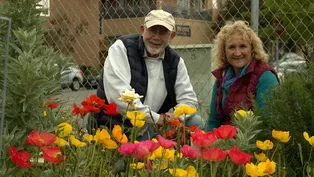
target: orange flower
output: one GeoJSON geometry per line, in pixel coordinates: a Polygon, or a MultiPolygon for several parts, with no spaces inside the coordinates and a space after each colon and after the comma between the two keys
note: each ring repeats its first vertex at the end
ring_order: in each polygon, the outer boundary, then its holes
{"type": "Polygon", "coordinates": [[[25,141],[25,143],[32,145],[33,145],[37,146],[42,147],[52,144],[56,141],[56,135],[50,133],[44,132],[39,132],[35,130],[33,130],[28,136],[25,141]]]}
{"type": "Polygon", "coordinates": [[[47,147],[43,149],[43,157],[46,161],[54,163],[60,163],[64,161],[65,160],[65,156],[62,156],[61,150],[60,147],[47,147]]]}
{"type": "Polygon", "coordinates": [[[113,136],[117,142],[121,143],[125,143],[128,142],[128,139],[126,135],[122,133],[122,127],[121,129],[120,125],[114,125],[114,127],[112,131],[113,136]]]}
{"type": "Polygon", "coordinates": [[[180,125],[180,121],[177,117],[176,119],[171,120],[169,123],[170,126],[176,127],[180,125]]]}

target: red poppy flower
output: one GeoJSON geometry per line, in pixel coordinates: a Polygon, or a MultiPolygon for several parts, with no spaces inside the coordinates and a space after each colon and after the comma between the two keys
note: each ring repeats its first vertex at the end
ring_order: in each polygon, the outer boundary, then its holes
{"type": "Polygon", "coordinates": [[[43,148],[43,157],[46,161],[54,163],[60,163],[64,161],[65,160],[65,156],[62,156],[61,150],[60,147],[45,147],[47,148],[43,148]]]}
{"type": "Polygon", "coordinates": [[[169,123],[170,126],[175,127],[179,126],[181,122],[180,121],[177,117],[176,119],[172,119],[169,123]]]}
{"type": "Polygon", "coordinates": [[[234,137],[236,133],[237,128],[235,126],[229,125],[222,125],[218,128],[215,128],[213,129],[214,133],[218,138],[223,139],[230,139],[234,137]]]}
{"type": "Polygon", "coordinates": [[[176,142],[163,138],[160,134],[159,136],[158,134],[157,139],[161,146],[167,149],[169,149],[176,146],[177,143],[176,142]]]}
{"type": "Polygon", "coordinates": [[[60,105],[56,103],[53,99],[49,98],[47,100],[47,105],[46,106],[51,109],[52,109],[56,108],[60,105]]]}
{"type": "Polygon", "coordinates": [[[202,150],[201,153],[204,160],[213,161],[218,162],[224,160],[225,158],[228,154],[228,153],[219,148],[212,148],[208,150],[202,150]]]}
{"type": "Polygon", "coordinates": [[[252,155],[245,153],[244,152],[239,150],[235,145],[233,148],[229,150],[229,154],[231,161],[235,164],[240,165],[245,164],[249,162],[250,162],[250,161],[252,157],[252,155]]]}
{"type": "Polygon", "coordinates": [[[198,129],[200,131],[198,127],[195,125],[191,125],[189,128],[190,131],[193,132],[197,131],[198,129]]]}
{"type": "Polygon", "coordinates": [[[187,157],[193,159],[197,159],[199,156],[199,151],[196,149],[192,147],[187,145],[183,145],[183,146],[180,150],[180,151],[184,157],[187,157]]]}
{"type": "Polygon", "coordinates": [[[212,132],[208,132],[204,133],[200,131],[195,131],[197,132],[194,132],[191,136],[192,141],[195,146],[196,144],[196,146],[201,148],[204,147],[208,147],[212,145],[217,139],[216,135],[212,132]]]}
{"type": "Polygon", "coordinates": [[[83,108],[84,109],[88,112],[100,112],[100,107],[95,106],[87,103],[87,102],[84,101],[80,104],[82,104],[83,108]]]}
{"type": "Polygon", "coordinates": [[[175,135],[176,131],[176,129],[172,129],[168,131],[166,135],[168,137],[166,138],[171,138],[175,135]]]}
{"type": "Polygon", "coordinates": [[[30,161],[29,161],[31,157],[30,153],[29,153],[25,151],[18,151],[15,147],[11,146],[9,149],[10,157],[12,161],[13,162],[19,167],[26,168],[30,167],[32,165],[30,161]]]}
{"type": "Polygon", "coordinates": [[[94,94],[92,95],[91,95],[84,100],[81,104],[84,106],[84,105],[88,105],[96,107],[98,107],[98,108],[103,106],[105,105],[105,101],[94,94]]]}
{"type": "Polygon", "coordinates": [[[104,114],[109,115],[118,115],[119,113],[117,111],[117,105],[113,103],[111,103],[107,105],[102,106],[104,107],[104,112],[103,110],[104,114]]]}
{"type": "Polygon", "coordinates": [[[56,135],[50,133],[44,132],[39,132],[35,130],[33,130],[28,136],[25,141],[25,143],[32,145],[33,145],[37,146],[42,147],[52,144],[56,141],[56,135]]]}
{"type": "Polygon", "coordinates": [[[79,107],[75,104],[74,103],[72,113],[75,115],[80,115],[82,119],[83,117],[84,119],[84,117],[89,111],[85,108],[84,107],[82,108],[79,107]]]}

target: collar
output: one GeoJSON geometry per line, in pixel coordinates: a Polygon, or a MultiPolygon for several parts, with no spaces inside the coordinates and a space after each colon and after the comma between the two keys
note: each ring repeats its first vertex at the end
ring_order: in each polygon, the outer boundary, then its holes
{"type": "MultiPolygon", "coordinates": [[[[159,59],[164,60],[165,54],[165,49],[158,57],[155,58],[157,59],[159,59]]],[[[154,58],[156,57],[148,57],[146,49],[145,48],[143,57],[146,58],[154,58]]]]}

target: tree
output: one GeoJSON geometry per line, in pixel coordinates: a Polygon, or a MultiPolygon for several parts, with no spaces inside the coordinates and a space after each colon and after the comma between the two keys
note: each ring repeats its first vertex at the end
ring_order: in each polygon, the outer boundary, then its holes
{"type": "Polygon", "coordinates": [[[311,51],[313,51],[314,45],[314,23],[312,22],[314,19],[314,4],[312,0],[279,0],[275,1],[271,0],[266,0],[261,9],[260,14],[260,34],[263,39],[268,39],[275,40],[276,37],[279,37],[281,42],[285,44],[289,50],[294,47],[299,48],[303,53],[305,58],[310,62],[311,55],[311,51]],[[281,35],[275,34],[277,29],[281,27],[284,31],[281,35]],[[277,25],[273,23],[277,21],[277,25]]]}

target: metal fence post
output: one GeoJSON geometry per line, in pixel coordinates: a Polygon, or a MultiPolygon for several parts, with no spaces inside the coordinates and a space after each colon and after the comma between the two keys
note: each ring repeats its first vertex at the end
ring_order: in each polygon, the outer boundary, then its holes
{"type": "Polygon", "coordinates": [[[7,63],[8,65],[9,46],[9,41],[11,30],[11,19],[6,17],[0,17],[1,20],[8,21],[8,26],[7,33],[5,39],[5,51],[4,75],[3,80],[2,97],[2,101],[1,116],[0,133],[0,158],[1,160],[2,153],[3,141],[2,136],[3,138],[4,126],[5,106],[6,100],[6,96],[7,78],[7,72],[8,68],[7,63]]]}
{"type": "Polygon", "coordinates": [[[254,31],[258,34],[259,18],[259,0],[251,0],[251,25],[254,31]]]}

